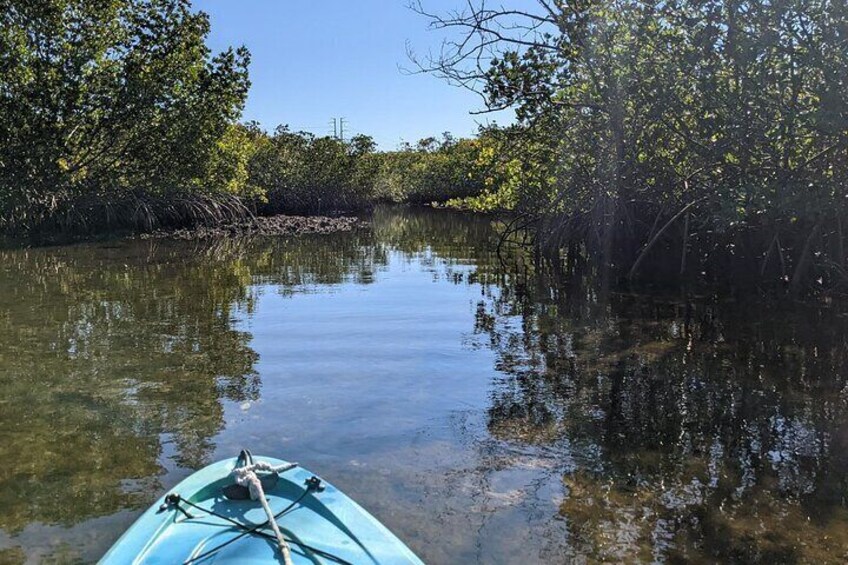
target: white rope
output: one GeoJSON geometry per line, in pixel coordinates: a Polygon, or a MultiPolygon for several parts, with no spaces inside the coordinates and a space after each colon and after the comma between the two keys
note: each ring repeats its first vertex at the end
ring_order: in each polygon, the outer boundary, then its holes
{"type": "Polygon", "coordinates": [[[277,466],[273,466],[266,462],[260,461],[246,466],[237,468],[232,471],[237,484],[248,488],[252,500],[259,500],[263,507],[276,537],[285,565],[293,565],[289,546],[280,531],[266,497],[260,480],[256,473],[258,471],[267,471],[273,473],[281,473],[297,466],[297,463],[289,463],[277,466]]]}

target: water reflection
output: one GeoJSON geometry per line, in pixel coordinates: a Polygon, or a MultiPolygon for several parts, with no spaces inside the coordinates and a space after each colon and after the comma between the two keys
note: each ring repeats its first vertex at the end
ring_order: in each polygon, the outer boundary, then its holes
{"type": "Polygon", "coordinates": [[[796,306],[779,311],[757,302],[677,301],[648,296],[616,295],[604,306],[587,301],[583,308],[574,308],[574,298],[552,286],[544,296],[507,294],[479,305],[476,328],[498,354],[497,368],[504,374],[493,394],[487,426],[492,436],[512,445],[561,446],[568,458],[562,469],[564,488],[560,513],[569,531],[563,551],[571,558],[607,561],[710,560],[749,562],[840,561],[848,548],[848,515],[845,504],[848,469],[848,431],[846,373],[848,351],[846,319],[833,309],[796,306]]]}
{"type": "Polygon", "coordinates": [[[258,292],[257,281],[273,281],[283,293],[296,286],[338,283],[349,278],[364,282],[384,260],[380,249],[350,236],[328,239],[229,240],[200,244],[155,241],[0,252],[0,404],[0,459],[7,462],[0,470],[0,528],[13,535],[32,522],[72,525],[87,519],[149,504],[164,488],[159,481],[166,465],[195,469],[208,463],[214,446],[212,439],[224,426],[222,401],[243,402],[258,399],[262,379],[253,368],[258,355],[250,346],[251,334],[234,328],[233,318],[253,311],[258,292]]]}
{"type": "Polygon", "coordinates": [[[187,242],[144,241],[0,252],[0,455],[7,463],[0,470],[0,562],[94,560],[140,511],[187,473],[244,445],[307,462],[349,492],[400,535],[429,562],[631,562],[635,561],[840,562],[848,557],[848,386],[848,321],[839,306],[820,307],[672,296],[618,293],[601,303],[588,283],[563,285],[511,247],[496,255],[497,233],[490,220],[443,212],[379,209],[371,229],[336,235],[187,242]]]}

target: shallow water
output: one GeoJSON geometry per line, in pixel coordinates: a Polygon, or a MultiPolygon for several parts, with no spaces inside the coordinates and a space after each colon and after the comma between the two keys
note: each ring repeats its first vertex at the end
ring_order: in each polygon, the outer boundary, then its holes
{"type": "Polygon", "coordinates": [[[488,220],[442,212],[377,210],[371,229],[345,234],[203,242],[134,241],[0,252],[0,478],[0,562],[94,562],[146,506],[193,470],[235,453],[242,447],[300,462],[358,500],[430,563],[535,563],[627,561],[843,562],[848,556],[848,319],[845,308],[790,305],[778,311],[762,302],[615,293],[602,301],[589,287],[552,285],[512,253],[504,266],[493,252],[496,235],[488,220]]]}

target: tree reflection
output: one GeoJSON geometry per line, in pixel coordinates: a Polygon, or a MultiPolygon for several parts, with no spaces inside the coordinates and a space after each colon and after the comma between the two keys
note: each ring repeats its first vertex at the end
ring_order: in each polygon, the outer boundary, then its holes
{"type": "Polygon", "coordinates": [[[848,366],[848,321],[833,307],[796,306],[780,309],[756,302],[676,301],[647,296],[614,295],[606,305],[593,301],[591,291],[566,289],[537,280],[518,289],[507,287],[478,304],[475,329],[497,354],[497,368],[506,376],[496,384],[488,417],[488,430],[495,439],[514,445],[558,446],[571,463],[564,468],[564,500],[559,510],[568,527],[567,551],[572,558],[616,561],[682,559],[754,561],[832,560],[848,547],[848,513],[844,497],[848,486],[848,408],[846,373],[848,366]]]}
{"type": "Polygon", "coordinates": [[[13,463],[0,469],[0,528],[13,535],[30,523],[69,524],[149,504],[162,489],[157,482],[168,466],[199,467],[208,461],[230,406],[257,399],[262,389],[244,319],[252,313],[262,292],[307,292],[320,285],[369,284],[389,261],[413,261],[443,281],[473,285],[477,305],[473,333],[462,342],[494,351],[495,369],[482,430],[475,407],[458,411],[450,430],[459,430],[451,471],[434,481],[430,506],[450,550],[472,543],[467,558],[485,561],[492,549],[505,561],[537,548],[546,561],[835,561],[844,555],[848,541],[848,321],[836,307],[789,305],[779,308],[753,300],[683,299],[657,295],[614,294],[599,301],[591,283],[537,270],[519,249],[495,251],[498,233],[489,219],[408,210],[376,211],[373,230],[334,235],[185,242],[154,241],[0,252],[0,456],[13,463]],[[526,546],[514,542],[526,534],[534,537],[526,546]]]}
{"type": "Polygon", "coordinates": [[[197,468],[207,464],[214,447],[214,436],[223,428],[225,404],[256,400],[260,393],[260,379],[253,368],[258,356],[250,347],[250,334],[239,329],[237,319],[252,312],[263,283],[274,284],[284,293],[297,286],[351,282],[368,283],[386,259],[367,231],[356,235],[245,239],[198,242],[142,241],[0,252],[0,458],[7,462],[0,471],[0,528],[12,534],[32,522],[70,525],[89,518],[149,504],[162,491],[158,481],[167,459],[180,467],[197,468]]]}

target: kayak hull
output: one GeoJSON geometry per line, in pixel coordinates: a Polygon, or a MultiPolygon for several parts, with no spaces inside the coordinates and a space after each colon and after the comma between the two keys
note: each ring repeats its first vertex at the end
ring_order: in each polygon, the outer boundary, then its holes
{"type": "MultiPolygon", "coordinates": [[[[192,474],[170,491],[196,506],[183,502],[178,505],[168,504],[164,495],[132,525],[101,560],[101,565],[195,563],[202,564],[251,563],[262,564],[283,562],[276,541],[254,534],[241,535],[245,531],[226,519],[251,527],[264,523],[267,518],[259,502],[251,500],[230,500],[223,496],[222,489],[234,482],[231,473],[238,461],[234,458],[215,463],[192,474]],[[197,558],[214,549],[205,557],[197,558]]],[[[289,541],[294,565],[351,563],[395,565],[418,564],[422,563],[397,537],[359,505],[330,484],[322,481],[323,490],[307,492],[307,483],[314,475],[298,466],[280,474],[279,481],[265,494],[273,511],[277,513],[295,503],[277,522],[283,534],[289,541]]],[[[264,461],[274,466],[284,465],[285,461],[257,456],[256,461],[264,461]]],[[[271,534],[270,527],[259,530],[271,534]]]]}

